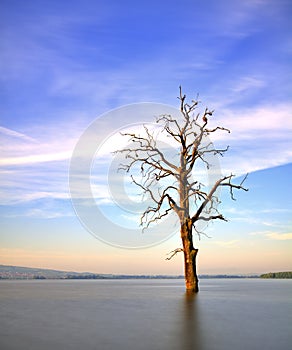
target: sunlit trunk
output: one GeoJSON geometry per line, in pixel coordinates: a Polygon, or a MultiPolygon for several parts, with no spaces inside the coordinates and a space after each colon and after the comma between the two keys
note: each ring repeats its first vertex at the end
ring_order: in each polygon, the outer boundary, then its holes
{"type": "Polygon", "coordinates": [[[192,227],[186,223],[181,226],[181,236],[183,245],[184,257],[185,279],[186,288],[187,292],[195,292],[195,293],[199,291],[197,274],[196,267],[196,260],[198,249],[193,248],[192,235],[192,227]]]}

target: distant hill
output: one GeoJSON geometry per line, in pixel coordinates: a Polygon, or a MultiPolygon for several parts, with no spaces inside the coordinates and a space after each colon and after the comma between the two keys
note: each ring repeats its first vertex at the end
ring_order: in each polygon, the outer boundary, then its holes
{"type": "Polygon", "coordinates": [[[183,278],[183,276],[176,276],[154,275],[124,275],[102,274],[98,274],[87,272],[82,272],[82,273],[71,271],[64,271],[48,269],[33,268],[27,267],[14,266],[0,265],[0,279],[132,279],[136,278],[143,279],[147,278],[151,279],[156,278],[183,278]]]}
{"type": "MultiPolygon", "coordinates": [[[[178,279],[176,278],[182,279],[185,277],[181,275],[172,276],[174,275],[128,275],[124,274],[120,275],[106,274],[98,274],[89,272],[85,272],[63,271],[59,270],[35,268],[16,266],[0,265],[0,279],[14,279],[77,279],[178,279]]],[[[201,275],[198,277],[202,279],[209,278],[259,278],[268,279],[272,278],[277,279],[292,279],[292,271],[287,272],[272,272],[260,275],[229,275],[225,274],[211,275],[201,275]]]]}
{"type": "MultiPolygon", "coordinates": [[[[82,272],[82,273],[71,271],[64,271],[48,269],[35,268],[15,266],[0,265],[0,279],[14,279],[71,279],[178,279],[182,279],[185,277],[181,275],[128,275],[98,274],[87,272],[82,272]]],[[[258,275],[200,275],[199,278],[258,278],[258,275]]]]}
{"type": "Polygon", "coordinates": [[[284,279],[291,279],[292,277],[292,271],[287,271],[289,272],[276,272],[272,273],[272,272],[260,275],[260,278],[267,278],[284,279]]]}
{"type": "Polygon", "coordinates": [[[86,273],[81,273],[70,271],[71,272],[65,271],[56,270],[48,269],[34,268],[15,266],[0,265],[0,279],[59,279],[80,278],[84,278],[87,276],[91,276],[92,279],[94,275],[97,278],[102,278],[106,275],[97,275],[85,272],[86,273]]]}

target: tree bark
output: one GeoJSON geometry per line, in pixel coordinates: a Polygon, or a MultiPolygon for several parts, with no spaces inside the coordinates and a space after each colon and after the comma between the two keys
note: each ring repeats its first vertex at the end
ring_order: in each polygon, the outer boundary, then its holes
{"type": "Polygon", "coordinates": [[[197,273],[196,268],[196,260],[198,249],[193,248],[192,235],[192,224],[191,226],[188,221],[181,225],[181,235],[183,247],[184,257],[185,279],[186,291],[192,293],[197,293],[199,290],[197,273]]]}

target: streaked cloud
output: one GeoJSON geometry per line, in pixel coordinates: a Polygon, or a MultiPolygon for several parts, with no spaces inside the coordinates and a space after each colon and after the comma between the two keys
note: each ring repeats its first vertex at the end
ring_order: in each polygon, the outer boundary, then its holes
{"type": "Polygon", "coordinates": [[[9,136],[13,137],[27,141],[32,142],[38,142],[35,139],[24,134],[11,129],[0,126],[0,134],[9,136]]]}
{"type": "Polygon", "coordinates": [[[32,155],[21,157],[10,157],[2,159],[0,159],[0,166],[22,165],[29,165],[37,163],[61,161],[70,159],[71,155],[72,152],[68,151],[66,152],[61,152],[53,154],[44,154],[32,155]]]}

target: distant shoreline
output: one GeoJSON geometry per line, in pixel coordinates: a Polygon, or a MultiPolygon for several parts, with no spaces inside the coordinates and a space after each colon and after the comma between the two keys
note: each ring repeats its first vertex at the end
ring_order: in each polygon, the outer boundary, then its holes
{"type": "MultiPolygon", "coordinates": [[[[64,271],[47,269],[24,267],[18,266],[0,265],[0,280],[42,280],[46,279],[71,280],[93,280],[106,280],[133,279],[184,279],[184,275],[142,275],[114,274],[99,274],[87,272],[80,272],[64,271]]],[[[292,272],[278,272],[274,273],[241,275],[233,274],[223,274],[209,275],[205,274],[199,275],[199,279],[204,279],[221,278],[225,279],[254,278],[292,278],[292,272]]]]}

